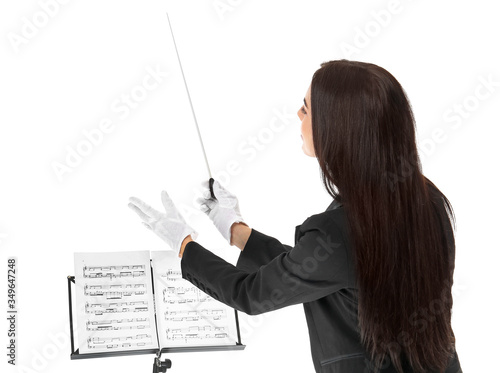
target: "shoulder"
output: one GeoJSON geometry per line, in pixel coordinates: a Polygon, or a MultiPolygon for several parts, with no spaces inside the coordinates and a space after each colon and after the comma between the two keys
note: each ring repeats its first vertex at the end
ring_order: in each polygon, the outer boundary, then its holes
{"type": "Polygon", "coordinates": [[[329,232],[339,230],[341,231],[345,229],[347,220],[346,217],[345,212],[343,208],[336,208],[338,209],[329,210],[316,214],[309,216],[300,226],[300,231],[315,230],[313,229],[319,230],[325,232],[329,232]]]}
{"type": "MultiPolygon", "coordinates": [[[[339,278],[343,278],[343,287],[356,287],[354,261],[352,256],[350,242],[347,230],[347,221],[344,209],[340,208],[323,212],[309,216],[303,223],[296,228],[296,247],[305,252],[296,255],[301,255],[307,263],[311,262],[318,265],[318,268],[330,273],[335,273],[339,278]]],[[[299,262],[301,259],[294,256],[293,259],[299,262]]]]}
{"type": "Polygon", "coordinates": [[[344,209],[340,207],[340,209],[329,210],[309,216],[302,224],[296,227],[296,243],[303,235],[313,233],[316,235],[335,242],[340,243],[345,247],[349,247],[349,242],[347,228],[347,220],[344,209]]]}

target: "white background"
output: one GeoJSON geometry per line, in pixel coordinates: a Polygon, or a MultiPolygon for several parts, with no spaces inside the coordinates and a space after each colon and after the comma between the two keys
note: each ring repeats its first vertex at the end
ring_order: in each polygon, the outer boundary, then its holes
{"type": "MultiPolygon", "coordinates": [[[[242,215],[250,226],[292,246],[295,227],[311,215],[325,210],[331,199],[322,186],[317,160],[303,155],[299,120],[296,115],[314,72],[322,61],[345,58],[375,63],[390,71],[407,91],[415,113],[423,171],[450,199],[457,217],[453,323],[461,366],[467,372],[498,370],[498,288],[498,192],[500,66],[498,13],[493,8],[494,1],[262,1],[116,1],[69,1],[64,4],[45,0],[4,2],[0,6],[1,41],[0,46],[0,176],[0,269],[2,309],[7,309],[7,256],[18,257],[18,372],[151,372],[152,355],[70,361],[68,306],[66,276],[73,275],[73,252],[165,249],[163,242],[141,225],[137,216],[127,206],[129,196],[135,195],[160,209],[160,190],[165,189],[200,234],[198,242],[235,265],[240,250],[228,246],[205,215],[194,209],[193,196],[208,175],[167,22],[168,10],[213,176],[238,196],[242,215]],[[170,72],[126,115],[113,109],[122,96],[138,91],[149,69],[170,72]],[[113,128],[98,144],[86,149],[84,131],[94,130],[107,118],[113,128]],[[89,152],[58,179],[53,164],[64,164],[70,148],[89,152]],[[226,168],[236,163],[236,173],[228,174],[226,168]],[[257,136],[259,149],[250,144],[257,136]],[[253,159],[247,149],[254,147],[253,159]]],[[[240,315],[244,351],[170,354],[174,372],[313,372],[309,340],[302,304],[258,316],[240,315]]],[[[7,324],[4,320],[1,336],[1,371],[6,367],[7,324]]]]}

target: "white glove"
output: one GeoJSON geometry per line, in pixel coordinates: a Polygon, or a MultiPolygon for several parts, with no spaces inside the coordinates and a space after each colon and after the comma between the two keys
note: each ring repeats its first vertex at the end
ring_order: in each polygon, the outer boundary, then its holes
{"type": "Polygon", "coordinates": [[[200,206],[199,207],[203,212],[207,214],[221,234],[228,242],[231,246],[231,227],[234,223],[239,222],[246,224],[243,220],[239,208],[237,197],[227,190],[216,180],[214,180],[213,189],[216,200],[214,200],[211,196],[209,188],[209,180],[203,182],[201,186],[205,189],[202,197],[197,198],[196,201],[200,206]]]}
{"type": "Polygon", "coordinates": [[[166,213],[162,213],[156,210],[136,197],[130,197],[128,206],[137,213],[142,220],[144,225],[151,230],[163,240],[179,255],[182,242],[189,234],[194,241],[197,237],[198,233],[188,225],[171,200],[166,191],[162,191],[161,196],[162,202],[165,209],[166,213]]]}

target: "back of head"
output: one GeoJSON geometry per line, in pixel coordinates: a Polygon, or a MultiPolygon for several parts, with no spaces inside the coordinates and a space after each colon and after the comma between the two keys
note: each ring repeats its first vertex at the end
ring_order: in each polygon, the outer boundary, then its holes
{"type": "Polygon", "coordinates": [[[349,224],[350,236],[357,272],[357,283],[359,291],[358,314],[362,342],[370,353],[375,364],[382,368],[384,358],[390,358],[397,370],[402,372],[403,361],[408,361],[415,372],[444,371],[454,349],[454,339],[451,324],[454,242],[449,220],[454,218],[451,205],[444,195],[422,173],[416,143],[414,116],[408,99],[401,85],[388,71],[374,64],[343,60],[324,62],[313,76],[311,87],[311,109],[314,150],[320,166],[323,182],[328,192],[343,203],[349,224]],[[423,311],[432,314],[430,321],[424,318],[423,311]]]}

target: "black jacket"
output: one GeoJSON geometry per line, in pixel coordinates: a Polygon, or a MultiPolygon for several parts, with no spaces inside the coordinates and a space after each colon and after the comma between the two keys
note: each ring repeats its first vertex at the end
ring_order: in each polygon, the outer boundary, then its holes
{"type": "MultiPolygon", "coordinates": [[[[303,304],[309,332],[312,357],[316,372],[327,373],[364,373],[372,372],[367,354],[360,341],[357,313],[357,290],[355,286],[355,272],[347,237],[347,219],[342,205],[334,200],[325,212],[312,215],[295,229],[295,247],[282,244],[276,239],[253,229],[235,267],[194,241],[187,243],[181,262],[182,277],[216,299],[239,311],[254,315],[297,304],[303,304]]],[[[446,373],[461,373],[459,361],[455,351],[455,358],[450,361],[446,373]]],[[[391,364],[380,373],[396,373],[395,368],[391,364]]],[[[414,372],[408,368],[404,372],[414,372]]]]}

